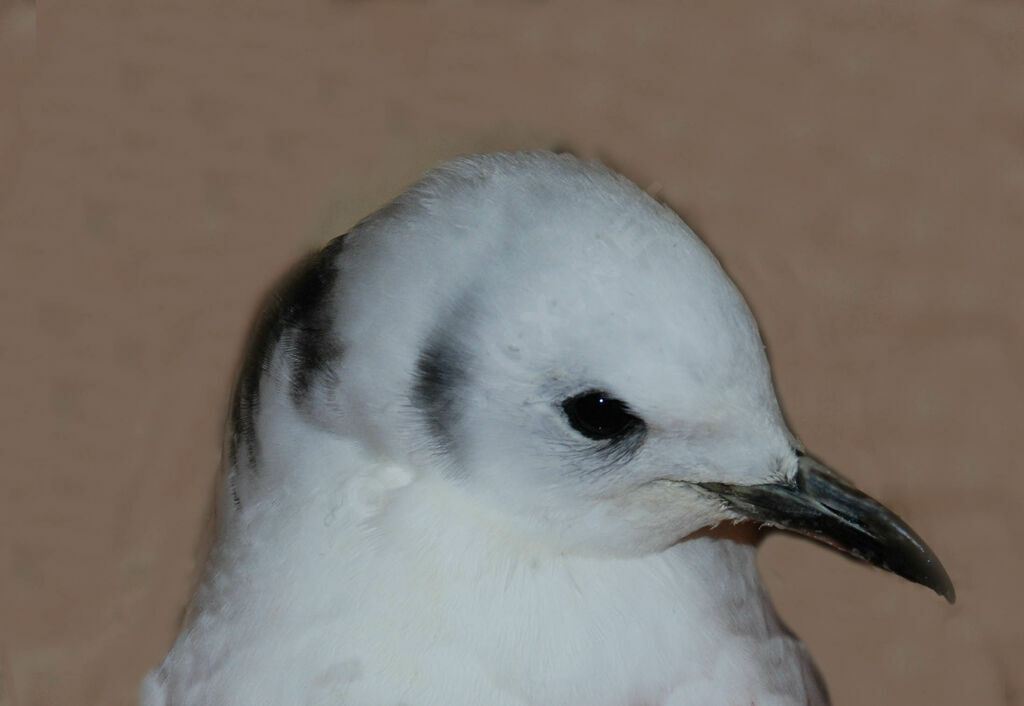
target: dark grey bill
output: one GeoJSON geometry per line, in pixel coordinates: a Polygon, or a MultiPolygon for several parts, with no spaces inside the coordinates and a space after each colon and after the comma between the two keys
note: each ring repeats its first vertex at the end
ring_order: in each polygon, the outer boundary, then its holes
{"type": "Polygon", "coordinates": [[[877,566],[932,589],[951,603],[955,602],[955,589],[941,562],[923,540],[893,512],[857,489],[809,455],[800,455],[795,477],[788,483],[752,485],[734,485],[708,482],[695,484],[720,498],[730,509],[749,519],[804,535],[835,547],[877,566]]]}

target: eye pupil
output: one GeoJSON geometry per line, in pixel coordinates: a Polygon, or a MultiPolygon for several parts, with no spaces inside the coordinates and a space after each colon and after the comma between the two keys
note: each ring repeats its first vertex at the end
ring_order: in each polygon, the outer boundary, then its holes
{"type": "Polygon", "coordinates": [[[591,390],[572,397],[564,401],[562,406],[568,420],[574,429],[586,437],[597,440],[610,439],[623,436],[642,424],[641,420],[632,414],[627,405],[622,401],[612,398],[602,391],[591,390]]]}

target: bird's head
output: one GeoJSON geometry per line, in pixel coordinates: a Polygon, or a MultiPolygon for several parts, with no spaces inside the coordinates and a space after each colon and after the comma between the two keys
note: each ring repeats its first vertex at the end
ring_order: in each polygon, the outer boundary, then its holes
{"type": "Polygon", "coordinates": [[[460,490],[497,524],[561,551],[634,555],[665,549],[691,533],[724,521],[748,520],[806,533],[952,597],[950,581],[932,552],[899,518],[806,455],[784,424],[757,326],[743,298],[714,257],[677,216],[624,178],[566,156],[535,153],[468,158],[439,169],[348,235],[333,262],[327,336],[340,354],[306,376],[308,396],[324,403],[313,414],[319,424],[360,439],[376,452],[460,490]]]}

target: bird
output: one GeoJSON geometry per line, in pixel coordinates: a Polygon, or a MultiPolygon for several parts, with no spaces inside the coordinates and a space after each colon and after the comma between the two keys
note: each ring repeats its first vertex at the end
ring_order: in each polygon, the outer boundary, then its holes
{"type": "Polygon", "coordinates": [[[953,583],[935,554],[905,522],[807,451],[787,426],[776,394],[762,336],[746,301],[711,251],[672,209],[608,167],[569,155],[540,150],[464,156],[438,166],[392,201],[299,263],[270,295],[252,330],[230,404],[214,540],[181,629],[165,657],[142,681],[142,706],[217,704],[673,706],[827,704],[827,689],[807,650],[776,614],[754,562],[760,538],[770,528],[803,534],[954,599],[953,583]]]}

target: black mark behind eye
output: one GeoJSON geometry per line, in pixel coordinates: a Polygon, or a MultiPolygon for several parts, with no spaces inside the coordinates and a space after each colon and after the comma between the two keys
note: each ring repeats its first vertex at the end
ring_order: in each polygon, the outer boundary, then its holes
{"type": "Polygon", "coordinates": [[[582,435],[595,440],[616,440],[626,436],[632,432],[643,429],[645,423],[630,411],[628,405],[600,390],[590,390],[564,400],[561,406],[571,426],[582,435]]]}
{"type": "Polygon", "coordinates": [[[420,409],[431,432],[442,448],[450,451],[455,442],[456,430],[461,412],[459,401],[459,393],[465,383],[465,360],[442,333],[438,333],[421,353],[418,359],[412,397],[414,404],[420,409]]]}

